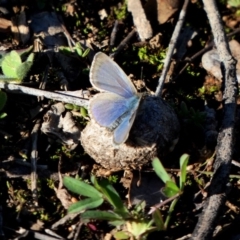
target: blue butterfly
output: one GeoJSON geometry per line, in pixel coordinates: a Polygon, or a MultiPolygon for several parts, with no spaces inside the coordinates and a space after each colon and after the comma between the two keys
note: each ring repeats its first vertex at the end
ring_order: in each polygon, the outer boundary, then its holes
{"type": "Polygon", "coordinates": [[[119,145],[125,142],[129,136],[129,132],[132,126],[136,116],[137,110],[139,106],[141,99],[142,94],[139,94],[133,84],[120,67],[109,57],[103,53],[99,51],[95,56],[91,66],[90,73],[90,81],[93,87],[100,91],[102,93],[97,94],[90,100],[89,109],[90,117],[94,119],[99,125],[107,128],[113,132],[113,144],[119,145]]]}

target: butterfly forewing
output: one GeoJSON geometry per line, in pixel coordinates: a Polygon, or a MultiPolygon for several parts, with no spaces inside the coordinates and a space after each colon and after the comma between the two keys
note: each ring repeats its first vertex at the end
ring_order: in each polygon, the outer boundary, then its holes
{"type": "Polygon", "coordinates": [[[97,89],[101,91],[105,91],[114,93],[123,97],[126,98],[132,97],[132,96],[137,94],[137,92],[134,86],[130,80],[119,66],[109,57],[103,53],[101,52],[100,52],[95,55],[91,68],[90,73],[90,80],[92,85],[97,89]]]}

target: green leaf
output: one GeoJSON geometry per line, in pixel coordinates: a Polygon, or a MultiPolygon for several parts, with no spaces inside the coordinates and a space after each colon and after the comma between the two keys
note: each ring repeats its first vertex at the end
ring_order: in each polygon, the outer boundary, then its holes
{"type": "Polygon", "coordinates": [[[73,106],[73,111],[80,111],[80,106],[74,105],[73,106]]]}
{"type": "Polygon", "coordinates": [[[68,104],[64,104],[64,107],[68,110],[72,110],[73,108],[73,104],[72,104],[66,103],[68,104]]]}
{"type": "Polygon", "coordinates": [[[2,70],[4,75],[11,78],[18,78],[17,72],[17,68],[22,64],[21,58],[20,57],[16,51],[11,51],[10,53],[5,56],[2,62],[2,70]]]}
{"type": "Polygon", "coordinates": [[[34,53],[33,53],[29,54],[29,55],[26,61],[28,62],[32,62],[33,64],[34,57],[34,53]]]}
{"type": "Polygon", "coordinates": [[[88,47],[83,53],[82,56],[83,58],[87,56],[89,54],[90,50],[88,47]]]}
{"type": "Polygon", "coordinates": [[[68,212],[71,213],[75,213],[87,210],[88,209],[96,208],[96,207],[100,206],[103,202],[103,198],[98,198],[96,199],[92,198],[89,198],[82,200],[78,202],[74,203],[68,208],[68,212]]]}
{"type": "Polygon", "coordinates": [[[80,107],[80,112],[83,117],[86,117],[88,114],[87,109],[83,107],[80,107]]]}
{"type": "Polygon", "coordinates": [[[2,119],[6,117],[7,115],[7,113],[0,113],[0,119],[2,119]]]}
{"type": "Polygon", "coordinates": [[[2,110],[6,103],[7,99],[7,94],[5,92],[1,91],[0,92],[0,112],[2,110]]]}
{"type": "Polygon", "coordinates": [[[156,225],[158,231],[163,230],[165,230],[164,225],[164,223],[162,215],[160,211],[158,210],[160,209],[156,209],[153,213],[153,219],[156,225]]]}
{"type": "Polygon", "coordinates": [[[28,48],[17,50],[18,55],[21,57],[23,63],[24,60],[25,62],[25,60],[29,55],[32,51],[33,49],[33,45],[29,46],[28,48]]]}
{"type": "Polygon", "coordinates": [[[187,166],[189,159],[189,155],[187,154],[183,154],[180,159],[180,177],[179,181],[180,179],[179,185],[181,190],[183,190],[186,180],[187,172],[187,166]]]}
{"type": "Polygon", "coordinates": [[[99,191],[101,191],[104,196],[109,203],[113,206],[118,213],[124,216],[129,213],[128,212],[127,208],[124,205],[122,200],[117,192],[109,182],[107,179],[103,179],[103,180],[99,182],[99,191]]]}
{"type": "Polygon", "coordinates": [[[75,179],[71,177],[64,177],[63,182],[66,187],[71,191],[80,195],[87,196],[85,197],[95,198],[95,199],[99,197],[100,199],[102,196],[102,194],[92,186],[82,181],[75,179]]]}
{"type": "Polygon", "coordinates": [[[27,74],[31,67],[33,63],[31,62],[25,61],[27,62],[22,63],[21,65],[17,67],[16,71],[18,79],[19,79],[23,80],[27,74]]]}
{"type": "Polygon", "coordinates": [[[171,181],[171,179],[167,172],[166,171],[162,164],[158,158],[154,158],[152,162],[152,166],[153,166],[155,172],[161,180],[165,183],[168,181],[171,181]]]}
{"type": "Polygon", "coordinates": [[[124,224],[125,224],[126,221],[124,220],[114,220],[112,221],[108,221],[108,223],[112,225],[118,227],[116,226],[120,226],[124,224]]]}
{"type": "Polygon", "coordinates": [[[150,221],[139,221],[133,220],[135,221],[128,221],[127,224],[127,228],[128,232],[130,232],[134,237],[135,235],[136,239],[139,239],[139,236],[146,234],[149,232],[150,232],[155,228],[151,227],[151,226],[153,222],[152,220],[150,221]]]}
{"type": "Polygon", "coordinates": [[[103,211],[97,210],[89,210],[81,214],[81,218],[84,219],[90,219],[105,220],[109,221],[122,220],[121,216],[118,215],[112,212],[103,211]]]}
{"type": "Polygon", "coordinates": [[[163,192],[168,198],[172,197],[181,192],[179,188],[177,186],[173,181],[167,181],[165,187],[163,188],[163,192]]]}
{"type": "Polygon", "coordinates": [[[129,239],[129,237],[130,237],[128,233],[123,231],[118,231],[120,232],[117,232],[113,234],[114,238],[120,240],[129,239]]]}
{"type": "Polygon", "coordinates": [[[17,78],[7,77],[4,75],[0,74],[0,82],[11,83],[20,84],[21,82],[21,80],[17,78]]]}
{"type": "Polygon", "coordinates": [[[81,46],[76,46],[75,50],[77,54],[81,57],[82,57],[83,53],[81,46]]]}

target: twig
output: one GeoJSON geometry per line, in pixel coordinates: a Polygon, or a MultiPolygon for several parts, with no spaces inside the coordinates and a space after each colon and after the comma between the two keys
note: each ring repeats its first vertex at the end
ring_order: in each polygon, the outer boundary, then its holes
{"type": "Polygon", "coordinates": [[[114,26],[111,33],[110,38],[110,49],[111,47],[110,51],[112,48],[115,44],[117,31],[118,30],[119,22],[117,19],[114,24],[114,26]]]}
{"type": "Polygon", "coordinates": [[[209,189],[208,195],[201,215],[193,233],[191,239],[202,239],[200,240],[208,239],[212,239],[213,230],[216,225],[218,217],[220,213],[220,208],[225,203],[228,190],[227,182],[228,182],[233,150],[233,141],[235,120],[237,87],[236,70],[236,60],[231,55],[227,40],[224,31],[219,13],[215,1],[202,0],[213,32],[215,44],[217,48],[220,59],[222,63],[224,89],[223,100],[223,119],[221,129],[218,137],[216,155],[216,159],[214,165],[214,172],[209,189]]]}
{"type": "MultiPolygon", "coordinates": [[[[19,165],[25,166],[30,168],[31,166],[31,164],[23,159],[19,159],[16,158],[8,160],[4,160],[1,162],[1,166],[4,165],[8,165],[10,166],[13,162],[19,165]]],[[[47,170],[48,168],[48,166],[46,165],[37,165],[37,169],[41,170],[44,171],[42,170],[47,170]]]]}
{"type": "Polygon", "coordinates": [[[157,209],[158,209],[163,206],[179,197],[181,195],[180,193],[175,195],[174,196],[167,199],[162,202],[151,207],[150,212],[149,210],[148,214],[151,214],[155,212],[156,210],[157,209]]]}
{"type": "Polygon", "coordinates": [[[110,57],[114,59],[119,52],[123,49],[130,40],[136,33],[136,29],[134,28],[122,41],[119,45],[114,53],[110,54],[110,57]]]}
{"type": "Polygon", "coordinates": [[[165,79],[167,75],[167,73],[169,69],[171,58],[173,54],[174,49],[178,39],[182,26],[186,15],[187,5],[188,7],[189,0],[185,0],[181,11],[179,17],[178,21],[175,28],[171,39],[169,45],[168,51],[166,55],[165,61],[161,76],[159,79],[158,87],[157,88],[155,94],[156,96],[160,96],[161,94],[165,79]]]}
{"type": "Polygon", "coordinates": [[[62,218],[56,222],[51,226],[51,229],[55,230],[56,229],[62,225],[64,225],[67,221],[71,221],[80,215],[78,214],[80,213],[69,213],[62,218]]]}
{"type": "MultiPolygon", "coordinates": [[[[182,61],[187,63],[185,64],[186,65],[182,68],[174,78],[172,81],[176,81],[177,79],[190,64],[192,62],[198,57],[202,55],[206,52],[208,51],[214,47],[214,43],[213,41],[209,43],[210,44],[196,53],[191,57],[187,57],[182,61]]],[[[235,29],[232,33],[227,34],[227,38],[229,38],[240,32],[240,28],[235,29]]]]}
{"type": "Polygon", "coordinates": [[[38,156],[37,145],[38,132],[41,126],[41,121],[39,120],[37,120],[36,124],[35,124],[33,129],[31,133],[32,141],[31,161],[31,186],[32,194],[33,198],[34,206],[38,206],[37,193],[37,160],[38,156]]]}
{"type": "Polygon", "coordinates": [[[63,237],[58,234],[56,234],[53,230],[49,229],[44,229],[45,233],[46,233],[51,236],[54,237],[56,237],[58,239],[63,239],[63,237]]]}
{"type": "Polygon", "coordinates": [[[51,240],[63,240],[66,238],[58,238],[52,237],[48,235],[38,232],[31,230],[26,230],[25,232],[18,237],[14,238],[14,240],[18,240],[26,237],[30,237],[31,239],[46,240],[46,239],[51,240]]]}
{"type": "Polygon", "coordinates": [[[79,222],[75,233],[74,235],[74,239],[72,240],[76,240],[79,239],[80,235],[80,232],[82,228],[83,224],[83,222],[79,222]]]}
{"type": "Polygon", "coordinates": [[[25,86],[12,84],[8,83],[0,82],[0,88],[4,89],[7,91],[22,93],[35,96],[43,96],[47,98],[72,104],[85,107],[87,108],[88,106],[88,100],[72,96],[62,93],[57,93],[41,90],[28,87],[25,86]]]}

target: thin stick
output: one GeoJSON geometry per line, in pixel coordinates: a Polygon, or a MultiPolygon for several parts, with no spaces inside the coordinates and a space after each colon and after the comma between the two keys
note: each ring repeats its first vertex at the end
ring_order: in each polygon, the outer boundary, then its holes
{"type": "Polygon", "coordinates": [[[134,28],[122,41],[119,45],[114,53],[110,54],[110,57],[114,59],[119,52],[123,49],[130,40],[136,33],[136,29],[134,28]]]}
{"type": "Polygon", "coordinates": [[[180,193],[175,195],[174,196],[167,199],[162,202],[151,207],[149,212],[148,213],[149,215],[155,212],[156,210],[157,209],[158,209],[163,206],[179,197],[181,195],[180,193]]]}
{"type": "Polygon", "coordinates": [[[37,187],[37,161],[38,155],[37,146],[38,132],[41,126],[41,124],[40,120],[37,120],[36,124],[35,124],[33,129],[31,133],[32,141],[31,161],[31,187],[33,199],[33,202],[35,206],[38,206],[38,202],[37,187]]]}
{"type": "Polygon", "coordinates": [[[166,78],[169,68],[174,49],[178,39],[181,29],[183,25],[186,14],[187,7],[189,2],[189,0],[185,0],[181,11],[179,17],[178,21],[175,28],[171,39],[169,45],[168,52],[167,52],[165,61],[161,76],[159,79],[158,87],[157,88],[155,94],[156,96],[160,96],[163,88],[165,78],[166,78]]]}
{"type": "Polygon", "coordinates": [[[110,51],[112,48],[115,44],[117,31],[118,30],[119,22],[117,19],[114,24],[114,26],[111,33],[110,38],[110,49],[111,47],[110,51]]]}
{"type": "Polygon", "coordinates": [[[227,183],[228,183],[232,157],[233,153],[234,137],[234,133],[236,110],[237,83],[236,72],[236,60],[231,55],[228,43],[222,24],[221,17],[219,14],[215,1],[202,0],[213,32],[215,44],[216,45],[220,60],[222,64],[224,92],[223,97],[223,117],[221,129],[218,136],[216,155],[216,159],[214,165],[214,172],[209,189],[208,196],[205,203],[202,214],[200,216],[197,224],[192,235],[191,239],[196,240],[212,239],[213,231],[217,223],[218,217],[220,213],[220,209],[224,204],[226,200],[226,196],[229,190],[227,183]]]}
{"type": "Polygon", "coordinates": [[[36,89],[20,85],[10,84],[11,83],[0,82],[0,88],[5,90],[8,91],[14,92],[28,94],[28,95],[39,96],[37,97],[43,96],[49,99],[53,99],[54,100],[72,104],[85,107],[87,108],[88,106],[88,100],[68,95],[63,93],[59,93],[51,92],[43,90],[36,89]]]}
{"type": "MultiPolygon", "coordinates": [[[[177,79],[190,64],[192,62],[198,57],[202,55],[206,52],[213,48],[214,47],[214,43],[213,40],[210,44],[196,53],[191,57],[187,57],[182,61],[187,63],[185,65],[174,78],[172,81],[176,81],[177,79]]],[[[240,28],[235,29],[232,33],[227,34],[227,38],[229,38],[240,32],[240,28]]]]}

